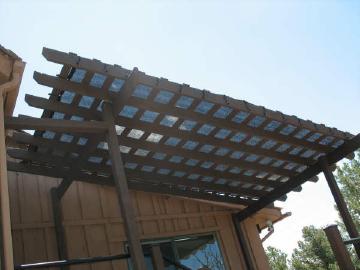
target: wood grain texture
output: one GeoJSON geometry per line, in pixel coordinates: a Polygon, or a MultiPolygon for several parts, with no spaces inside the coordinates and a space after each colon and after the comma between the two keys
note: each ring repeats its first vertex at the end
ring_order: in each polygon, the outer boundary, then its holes
{"type": "MultiPolygon", "coordinates": [[[[233,210],[196,201],[138,191],[131,191],[130,193],[134,207],[134,213],[136,221],[140,229],[140,238],[144,240],[203,233],[215,233],[217,238],[228,269],[240,269],[242,255],[240,254],[240,250],[231,220],[231,214],[233,210]]],[[[126,237],[114,187],[101,186],[79,182],[74,182],[69,188],[62,199],[63,222],[68,248],[69,258],[106,255],[113,255],[125,252],[126,237]]],[[[9,182],[15,264],[54,260],[58,259],[54,228],[50,203],[50,189],[60,183],[60,180],[20,173],[8,172],[9,182]]],[[[127,261],[115,261],[89,265],[70,266],[70,270],[119,269],[127,269],[127,261]]],[[[259,237],[257,234],[251,237],[259,237]]]]}

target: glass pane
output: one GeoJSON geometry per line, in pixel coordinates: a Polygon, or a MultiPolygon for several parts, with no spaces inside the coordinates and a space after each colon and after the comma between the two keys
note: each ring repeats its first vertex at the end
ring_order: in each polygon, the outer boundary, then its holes
{"type": "MultiPolygon", "coordinates": [[[[143,253],[145,258],[146,270],[151,270],[155,269],[152,259],[151,254],[152,245],[159,245],[161,253],[164,259],[165,270],[180,270],[173,263],[177,263],[195,270],[202,269],[221,270],[225,270],[223,259],[217,241],[213,235],[207,235],[205,236],[193,236],[177,238],[148,241],[142,244],[143,253]]],[[[131,259],[128,259],[128,265],[130,270],[133,270],[131,259]]],[[[125,247],[128,251],[128,246],[125,247]]]]}
{"type": "Polygon", "coordinates": [[[142,247],[145,258],[146,269],[149,270],[153,270],[154,268],[151,255],[151,246],[149,245],[143,245],[142,247]]]}
{"type": "Polygon", "coordinates": [[[180,263],[192,269],[207,268],[214,270],[224,270],[225,268],[222,256],[217,242],[213,235],[208,236],[190,237],[189,238],[179,239],[174,241],[177,252],[178,258],[180,263]]]}
{"type": "MultiPolygon", "coordinates": [[[[171,242],[160,243],[160,249],[163,257],[165,257],[171,260],[172,261],[176,261],[174,251],[171,242]]],[[[175,266],[168,262],[164,260],[165,269],[168,270],[177,270],[177,268],[175,266]]]]}

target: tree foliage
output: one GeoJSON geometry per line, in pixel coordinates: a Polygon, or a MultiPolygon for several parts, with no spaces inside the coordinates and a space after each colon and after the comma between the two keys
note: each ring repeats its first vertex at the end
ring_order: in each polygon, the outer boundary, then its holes
{"type": "Polygon", "coordinates": [[[341,167],[338,167],[337,172],[337,180],[343,196],[348,206],[349,211],[357,227],[357,230],[360,231],[360,151],[356,151],[356,157],[352,161],[344,163],[341,167]]]}
{"type": "Polygon", "coordinates": [[[287,254],[283,252],[279,249],[272,247],[268,247],[266,251],[267,255],[269,259],[270,266],[272,270],[286,270],[288,269],[288,265],[287,254]]]}
{"type": "Polygon", "coordinates": [[[304,270],[308,269],[319,270],[336,270],[336,261],[333,254],[329,243],[323,230],[322,229],[318,229],[313,226],[308,226],[303,228],[302,232],[303,234],[303,240],[298,242],[298,246],[293,252],[291,259],[291,268],[295,270],[304,270]]]}
{"type": "MultiPolygon", "coordinates": [[[[284,264],[284,253],[276,248],[268,247],[267,252],[270,264],[273,270],[285,269],[298,270],[332,270],[339,269],[325,234],[321,228],[316,228],[313,226],[308,226],[303,228],[302,232],[303,239],[298,242],[298,247],[293,250],[290,260],[287,260],[285,253],[285,267],[284,264]]],[[[360,151],[356,151],[356,157],[352,161],[346,162],[341,166],[337,168],[336,180],[349,209],[351,215],[357,227],[358,231],[360,231],[360,151]]],[[[354,262],[356,269],[360,269],[360,263],[353,249],[350,247],[350,252],[354,262]]],[[[344,240],[348,238],[344,225],[341,220],[338,224],[344,240]]]]}

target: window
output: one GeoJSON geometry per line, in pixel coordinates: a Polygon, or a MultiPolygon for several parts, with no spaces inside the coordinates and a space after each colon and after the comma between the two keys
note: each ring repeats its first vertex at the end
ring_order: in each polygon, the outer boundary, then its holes
{"type": "MultiPolygon", "coordinates": [[[[224,260],[219,247],[218,242],[215,235],[203,235],[191,236],[177,237],[169,239],[163,239],[152,241],[144,241],[143,248],[147,270],[151,270],[155,269],[151,257],[151,251],[152,245],[159,245],[163,258],[165,258],[164,263],[166,270],[174,270],[181,269],[174,266],[173,261],[191,269],[197,270],[206,267],[212,270],[225,270],[224,260]]],[[[129,269],[132,269],[130,262],[129,264],[129,269]]]]}

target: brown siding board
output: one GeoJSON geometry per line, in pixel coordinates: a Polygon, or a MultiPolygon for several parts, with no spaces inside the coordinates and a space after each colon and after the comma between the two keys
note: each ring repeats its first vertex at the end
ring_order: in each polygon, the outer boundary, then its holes
{"type": "MultiPolygon", "coordinates": [[[[218,206],[214,206],[198,201],[137,191],[131,191],[136,213],[136,220],[141,228],[140,237],[145,240],[204,233],[216,233],[224,257],[229,270],[238,269],[242,259],[236,237],[234,233],[230,213],[230,209],[218,206]]],[[[64,215],[64,225],[66,238],[68,245],[69,258],[74,258],[125,253],[126,238],[114,188],[95,185],[84,183],[74,182],[64,196],[62,200],[62,207],[64,215]]],[[[31,175],[20,173],[9,173],[11,198],[11,204],[14,240],[15,260],[16,264],[57,259],[57,253],[51,209],[48,204],[50,189],[59,181],[51,181],[45,177],[31,175]]],[[[127,261],[115,261],[94,265],[84,265],[72,266],[69,270],[91,270],[104,269],[108,270],[127,269],[127,261]]]]}

